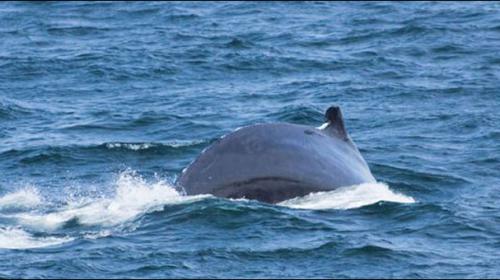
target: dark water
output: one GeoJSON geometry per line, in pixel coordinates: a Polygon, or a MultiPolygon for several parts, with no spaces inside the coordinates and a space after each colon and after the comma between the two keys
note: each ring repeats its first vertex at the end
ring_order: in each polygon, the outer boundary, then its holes
{"type": "Polygon", "coordinates": [[[500,277],[500,143],[500,3],[487,3],[53,3],[0,3],[0,277],[405,277],[500,277]],[[241,126],[262,122],[287,122],[320,126],[325,108],[336,103],[342,107],[348,129],[380,184],[356,186],[283,205],[272,205],[244,200],[226,200],[207,196],[185,197],[171,187],[176,177],[202,150],[219,137],[241,126]]]}

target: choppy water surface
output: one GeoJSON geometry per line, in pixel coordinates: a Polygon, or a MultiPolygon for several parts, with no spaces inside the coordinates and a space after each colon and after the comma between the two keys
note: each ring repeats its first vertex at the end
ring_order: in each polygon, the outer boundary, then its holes
{"type": "Polygon", "coordinates": [[[162,3],[13,3],[0,3],[0,277],[418,277],[500,277],[500,152],[500,5],[496,3],[162,3]],[[273,205],[246,200],[226,200],[207,195],[186,197],[172,187],[176,177],[207,145],[238,127],[261,122],[287,122],[319,126],[323,121],[323,110],[336,103],[342,107],[350,133],[380,183],[346,187],[329,193],[314,194],[273,205]]]}

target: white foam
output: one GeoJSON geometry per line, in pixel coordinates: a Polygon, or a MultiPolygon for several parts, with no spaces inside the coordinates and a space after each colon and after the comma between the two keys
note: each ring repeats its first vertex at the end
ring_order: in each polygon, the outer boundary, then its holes
{"type": "Polygon", "coordinates": [[[0,209],[9,209],[16,208],[14,209],[22,208],[20,209],[32,208],[40,204],[42,199],[35,187],[30,186],[23,189],[17,191],[13,193],[6,194],[5,196],[0,197],[0,209]]]}
{"type": "Polygon", "coordinates": [[[279,205],[292,208],[307,209],[352,209],[374,204],[381,201],[386,201],[400,203],[413,203],[416,201],[411,197],[391,191],[387,185],[383,183],[366,183],[363,184],[339,188],[333,191],[313,193],[303,197],[295,198],[279,203],[279,205]]]}
{"type": "Polygon", "coordinates": [[[80,224],[87,225],[92,225],[111,226],[121,224],[140,216],[145,213],[161,210],[165,204],[172,204],[185,203],[200,200],[210,195],[184,196],[178,192],[169,184],[161,179],[153,183],[149,183],[131,171],[127,171],[120,174],[116,184],[116,192],[114,196],[109,198],[102,198],[94,199],[86,198],[80,201],[69,201],[68,205],[54,212],[41,214],[31,213],[21,213],[14,216],[21,224],[38,229],[53,230],[60,227],[70,220],[76,219],[80,224]]]}
{"type": "Polygon", "coordinates": [[[109,230],[101,230],[103,231],[89,233],[85,234],[84,233],[84,238],[89,239],[95,239],[107,237],[112,235],[112,232],[109,230]]]}
{"type": "Polygon", "coordinates": [[[136,151],[140,150],[149,149],[149,148],[154,146],[153,144],[145,143],[136,143],[138,144],[130,143],[108,143],[107,142],[106,147],[110,149],[119,148],[123,148],[132,150],[136,151]]]}
{"type": "Polygon", "coordinates": [[[199,144],[204,143],[204,140],[172,140],[174,141],[169,141],[163,144],[176,148],[195,145],[199,144]]]}
{"type": "Polygon", "coordinates": [[[161,143],[106,143],[106,147],[109,149],[122,148],[131,150],[136,151],[148,149],[154,147],[156,147],[160,145],[164,145],[176,148],[194,145],[199,144],[205,142],[202,140],[171,140],[173,141],[169,141],[161,143]]]}
{"type": "Polygon", "coordinates": [[[66,237],[35,237],[30,234],[22,229],[17,227],[8,227],[6,228],[0,228],[0,248],[5,249],[18,249],[37,248],[51,246],[60,244],[74,240],[74,238],[66,237]]]}

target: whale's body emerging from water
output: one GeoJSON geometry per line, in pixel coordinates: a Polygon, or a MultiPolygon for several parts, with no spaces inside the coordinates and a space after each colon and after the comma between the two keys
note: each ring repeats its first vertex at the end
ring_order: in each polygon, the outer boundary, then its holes
{"type": "Polygon", "coordinates": [[[327,123],[319,128],[285,123],[252,125],[235,131],[223,137],[209,147],[188,167],[183,172],[176,184],[182,187],[188,195],[209,194],[222,197],[256,199],[264,202],[275,203],[314,192],[329,191],[342,187],[364,183],[375,182],[368,166],[345,129],[341,112],[339,107],[330,107],[326,112],[327,123]]]}

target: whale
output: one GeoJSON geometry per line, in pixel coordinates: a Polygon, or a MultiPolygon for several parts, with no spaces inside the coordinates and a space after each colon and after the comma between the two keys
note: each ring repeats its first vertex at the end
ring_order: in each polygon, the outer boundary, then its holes
{"type": "Polygon", "coordinates": [[[244,198],[273,204],[312,193],[332,191],[341,187],[376,182],[366,162],[345,128],[342,112],[339,106],[330,106],[325,113],[325,123],[319,127],[287,123],[260,123],[237,129],[212,143],[189,165],[182,172],[175,182],[187,195],[209,194],[219,197],[235,199],[244,198]]]}

